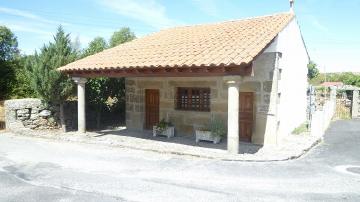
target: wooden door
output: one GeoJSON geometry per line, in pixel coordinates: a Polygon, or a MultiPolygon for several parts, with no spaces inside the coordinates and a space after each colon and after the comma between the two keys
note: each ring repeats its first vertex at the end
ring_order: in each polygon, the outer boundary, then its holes
{"type": "Polygon", "coordinates": [[[240,141],[242,141],[251,142],[252,132],[253,132],[254,110],[253,112],[254,106],[254,93],[250,92],[240,92],[239,99],[240,103],[239,108],[239,137],[240,141]]]}
{"type": "Polygon", "coordinates": [[[145,129],[152,129],[153,126],[159,123],[159,90],[157,89],[146,89],[145,92],[145,129]]]}

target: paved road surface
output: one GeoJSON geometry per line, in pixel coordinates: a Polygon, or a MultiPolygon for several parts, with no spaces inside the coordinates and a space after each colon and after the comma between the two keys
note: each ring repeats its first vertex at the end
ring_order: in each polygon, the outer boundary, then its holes
{"type": "Polygon", "coordinates": [[[61,142],[23,137],[16,137],[4,134],[0,134],[0,201],[134,201],[170,201],[174,202],[179,201],[360,201],[360,121],[339,121],[332,124],[325,137],[325,141],[307,155],[298,160],[283,162],[260,163],[228,162],[160,154],[133,150],[92,145],[61,142]]]}

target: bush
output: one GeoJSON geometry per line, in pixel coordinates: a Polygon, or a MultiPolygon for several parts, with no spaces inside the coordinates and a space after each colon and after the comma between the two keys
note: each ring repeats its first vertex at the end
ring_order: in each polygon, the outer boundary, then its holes
{"type": "Polygon", "coordinates": [[[218,119],[212,119],[210,123],[209,129],[210,129],[212,136],[217,137],[224,137],[226,134],[226,129],[224,124],[222,120],[218,119]]]}

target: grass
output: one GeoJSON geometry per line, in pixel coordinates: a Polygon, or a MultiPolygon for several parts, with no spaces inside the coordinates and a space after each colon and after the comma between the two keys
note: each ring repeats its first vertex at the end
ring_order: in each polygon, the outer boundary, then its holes
{"type": "Polygon", "coordinates": [[[296,128],[292,131],[292,134],[298,135],[309,131],[308,128],[308,124],[306,123],[304,123],[302,124],[296,128]]]}
{"type": "Polygon", "coordinates": [[[340,104],[338,103],[336,107],[336,111],[335,116],[337,119],[346,120],[347,120],[351,119],[351,115],[350,108],[347,107],[342,104],[340,104]]]}

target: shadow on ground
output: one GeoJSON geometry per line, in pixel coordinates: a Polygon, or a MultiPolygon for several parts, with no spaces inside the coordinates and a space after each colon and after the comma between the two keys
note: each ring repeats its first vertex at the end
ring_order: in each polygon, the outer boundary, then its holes
{"type": "MultiPolygon", "coordinates": [[[[143,139],[162,142],[166,142],[180,144],[190,146],[206,148],[225,150],[227,149],[227,143],[226,138],[222,140],[219,144],[215,144],[211,142],[205,141],[201,141],[198,143],[195,142],[195,137],[188,135],[176,135],[175,137],[169,138],[162,136],[158,136],[154,137],[151,131],[134,131],[126,129],[120,129],[116,130],[93,131],[98,134],[93,137],[116,136],[123,136],[143,139]]],[[[258,152],[262,147],[262,145],[257,145],[249,143],[244,142],[240,142],[239,151],[240,154],[253,154],[258,152]]]]}

